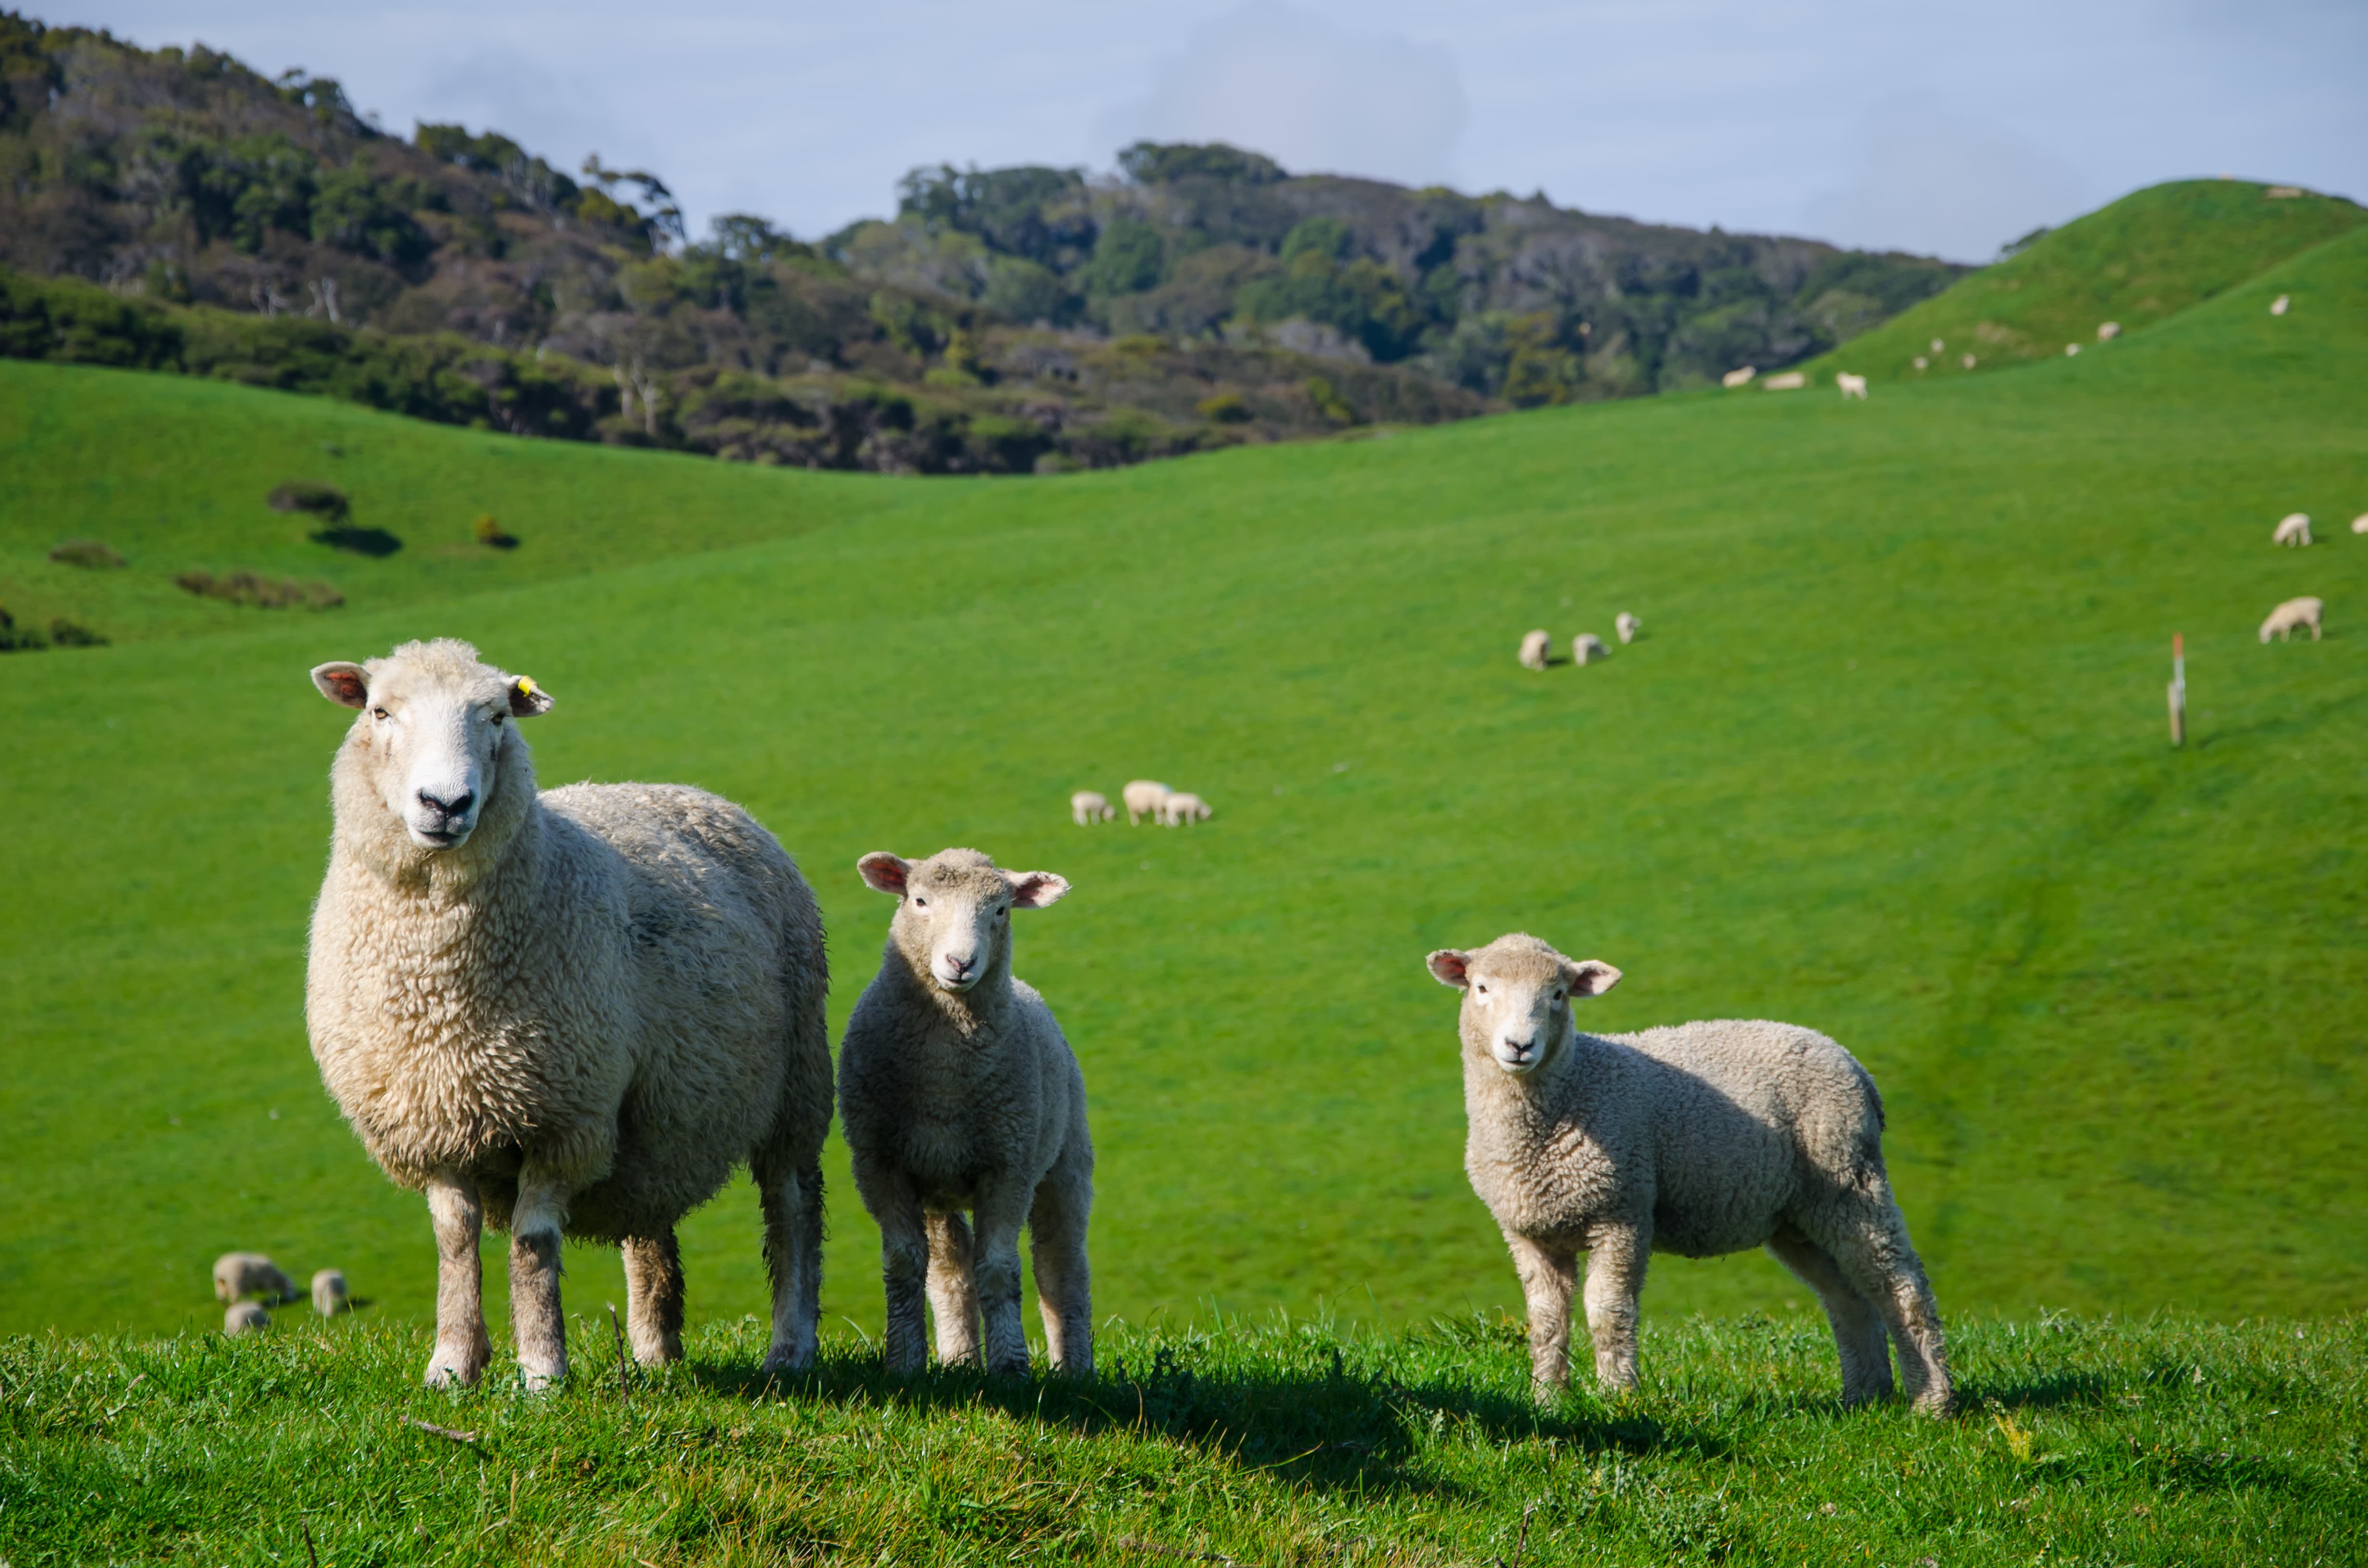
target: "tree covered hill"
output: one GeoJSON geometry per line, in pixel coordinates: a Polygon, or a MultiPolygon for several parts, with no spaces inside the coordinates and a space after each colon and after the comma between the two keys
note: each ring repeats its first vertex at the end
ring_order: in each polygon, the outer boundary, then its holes
{"type": "Polygon", "coordinates": [[[916,170],[903,182],[897,215],[804,244],[750,214],[725,215],[694,244],[662,177],[587,159],[573,176],[495,131],[423,123],[407,142],[357,114],[336,80],[293,71],[269,79],[204,46],[144,51],[101,33],[0,13],[0,354],[161,369],[341,396],[429,418],[529,434],[688,449],[750,460],[897,472],[1005,472],[1108,465],[1219,446],[1694,386],[1741,362],[1768,368],[1810,357],[1941,290],[1964,270],[1941,262],[1594,217],[1528,199],[1287,173],[1268,159],[1224,146],[1134,146],[1111,177],[1043,167],[916,170]]]}

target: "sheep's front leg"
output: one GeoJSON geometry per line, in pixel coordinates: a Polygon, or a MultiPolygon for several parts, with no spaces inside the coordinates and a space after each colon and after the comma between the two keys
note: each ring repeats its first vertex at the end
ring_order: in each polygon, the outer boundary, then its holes
{"type": "Polygon", "coordinates": [[[891,1374],[907,1375],[923,1370],[928,1359],[925,1294],[928,1267],[928,1246],[923,1212],[917,1195],[901,1172],[859,1156],[853,1169],[860,1195],[882,1232],[882,1274],[885,1300],[884,1363],[891,1374]]]}
{"type": "Polygon", "coordinates": [[[975,1224],[973,1281],[983,1322],[985,1368],[991,1374],[1026,1376],[1030,1358],[1021,1312],[1021,1275],[1018,1238],[1034,1193],[1008,1180],[982,1183],[974,1212],[975,1224]]]}
{"type": "Polygon", "coordinates": [[[1554,1248],[1508,1230],[1505,1236],[1522,1286],[1528,1313],[1528,1339],[1532,1366],[1532,1393],[1541,1403],[1550,1403],[1567,1383],[1571,1301],[1576,1284],[1575,1252],[1554,1248]]]}
{"type": "Polygon", "coordinates": [[[974,1254],[971,1228],[959,1212],[929,1212],[925,1221],[929,1250],[927,1294],[934,1322],[938,1359],[943,1365],[975,1365],[979,1358],[979,1314],[973,1282],[974,1254]]]}
{"type": "Polygon", "coordinates": [[[491,1347],[483,1315],[481,1242],[483,1210],[474,1183],[451,1173],[439,1172],[428,1181],[426,1193],[438,1251],[436,1346],[424,1377],[427,1386],[472,1385],[481,1378],[491,1358],[491,1347]]]}
{"type": "Polygon", "coordinates": [[[1649,1236],[1642,1227],[1610,1222],[1596,1225],[1589,1234],[1584,1302],[1600,1385],[1614,1391],[1632,1391],[1637,1386],[1636,1358],[1638,1303],[1649,1256],[1649,1236]]]}
{"type": "Polygon", "coordinates": [[[567,1187],[530,1164],[521,1173],[513,1222],[509,1266],[511,1305],[518,1363],[526,1388],[538,1391],[564,1380],[567,1374],[564,1323],[561,1299],[561,1247],[566,1213],[567,1187]]]}
{"type": "Polygon", "coordinates": [[[628,1298],[627,1332],[637,1364],[655,1366],[682,1359],[680,1337],[684,1313],[684,1289],[676,1233],[670,1227],[656,1236],[627,1238],[621,1247],[628,1298]]]}

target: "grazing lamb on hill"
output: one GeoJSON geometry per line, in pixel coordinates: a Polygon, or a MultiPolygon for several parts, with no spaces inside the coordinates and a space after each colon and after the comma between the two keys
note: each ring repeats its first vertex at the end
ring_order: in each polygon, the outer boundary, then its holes
{"type": "Polygon", "coordinates": [[[2277,524],[2273,531],[2273,544],[2293,547],[2307,547],[2313,542],[2310,531],[2308,515],[2295,512],[2285,517],[2277,524]]]}
{"type": "Polygon", "coordinates": [[[1073,821],[1076,825],[1087,825],[1114,819],[1116,812],[1105,795],[1094,790],[1078,790],[1071,796],[1073,821]]]}
{"type": "Polygon", "coordinates": [[[1600,637],[1592,633],[1580,633],[1574,638],[1572,651],[1574,663],[1582,666],[1609,658],[1609,650],[1600,637]]]}
{"type": "Polygon", "coordinates": [[[1048,906],[1068,892],[1066,880],[1048,872],[1004,872],[978,851],[952,847],[918,863],[875,852],[858,862],[866,884],[898,900],[880,971],[857,1002],[843,1041],[840,1069],[841,1119],[860,1198],[881,1228],[886,1305],[885,1362],[892,1372],[918,1371],[926,1358],[922,1308],[925,1287],[942,1362],[977,1362],[983,1306],[985,1369],[1025,1375],[1030,1357],[1021,1320],[1019,1232],[1026,1224],[1051,1361],[1056,1372],[1090,1375],[1092,1323],[1086,1242],[1094,1170],[1081,1071],[1041,995],[1011,974],[1010,911],[1048,906]]]}
{"type": "Polygon", "coordinates": [[[1517,658],[1523,668],[1541,671],[1547,668],[1551,637],[1546,631],[1541,629],[1529,631],[1522,638],[1517,658]]]}
{"type": "Polygon", "coordinates": [[[485,665],[466,642],[408,642],[380,660],[319,665],[312,678],[330,700],[359,710],[332,767],[336,833],[311,936],[306,1017],[324,1083],[389,1177],[426,1195],[440,1255],[436,1346],[425,1376],[430,1384],[476,1381],[491,1357],[480,1301],[479,1234],[484,1222],[510,1231],[510,1306],[528,1387],[564,1378],[566,1363],[559,1281],[562,1235],[622,1244],[632,1348],[643,1363],[678,1359],[683,1296],[675,1223],[747,1162],[760,1191],[773,1295],[769,1368],[803,1366],[814,1353],[823,1210],[819,1157],[832,1103],[822,926],[811,890],[774,838],[730,801],[683,786],[578,784],[538,795],[529,750],[513,722],[552,707],[535,682],[485,665]]]}
{"type": "Polygon", "coordinates": [[[339,1315],[352,1309],[347,1279],[340,1270],[325,1268],[315,1272],[311,1281],[311,1299],[316,1313],[324,1316],[339,1315]]]}
{"type": "Polygon", "coordinates": [[[1622,644],[1631,644],[1641,631],[1642,625],[1641,620],[1632,613],[1622,611],[1615,618],[1615,631],[1622,644]]]}
{"type": "Polygon", "coordinates": [[[1845,1403],[1881,1399],[1893,1390],[1885,1326],[1898,1347],[1901,1379],[1918,1410],[1944,1415],[1952,1401],[1941,1319],[1887,1182],[1880,1144],[1884,1113],[1873,1081],[1843,1047],[1806,1028],[1764,1021],[1697,1022],[1630,1035],[1593,1036],[1576,1028],[1571,1001],[1608,991],[1621,971],[1596,960],[1572,961],[1535,937],[1513,933],[1476,950],[1440,949],[1426,960],[1434,978],[1464,993],[1459,1023],[1468,1119],[1467,1175],[1504,1233],[1525,1291],[1535,1392],[1544,1402],[1565,1382],[1577,1254],[1587,1253],[1584,1303],[1600,1382],[1616,1391],[1635,1386],[1637,1303],[1650,1251],[1708,1257],[1763,1245],[1822,1298],[1839,1349],[1845,1403]]]}
{"type": "Polygon", "coordinates": [[[2368,535],[2368,513],[2364,513],[2351,520],[2350,528],[2354,536],[2368,535]]]}
{"type": "Polygon", "coordinates": [[[2283,602],[2276,606],[2260,628],[2259,641],[2265,645],[2274,635],[2279,641],[2288,641],[2293,631],[2307,627],[2314,640],[2320,640],[2324,600],[2317,597],[2301,597],[2283,602]]]}
{"type": "Polygon", "coordinates": [[[1763,391],[1780,391],[1799,390],[1806,385],[1806,374],[1800,371],[1789,371],[1766,377],[1760,383],[1763,391]]]}
{"type": "Polygon", "coordinates": [[[212,1280],[218,1301],[228,1303],[256,1295],[275,1303],[295,1301],[297,1293],[289,1277],[263,1254],[249,1252],[234,1252],[222,1255],[213,1265],[212,1280]]]}
{"type": "Polygon", "coordinates": [[[1724,389],[1732,390],[1748,385],[1756,374],[1756,367],[1745,366],[1729,371],[1722,376],[1721,383],[1724,389]]]}
{"type": "Polygon", "coordinates": [[[1162,824],[1172,827],[1209,820],[1212,813],[1212,809],[1196,792],[1176,792],[1168,796],[1162,805],[1160,819],[1162,824]]]}
{"type": "Polygon", "coordinates": [[[1846,400],[1855,397],[1862,401],[1867,398],[1867,379],[1862,375],[1845,373],[1837,373],[1835,380],[1841,395],[1846,400]]]}
{"type": "Polygon", "coordinates": [[[268,1312],[261,1304],[252,1301],[237,1301],[226,1310],[223,1332],[228,1336],[240,1336],[259,1334],[268,1330],[271,1321],[268,1312]]]}
{"type": "Polygon", "coordinates": [[[1138,824],[1143,816],[1147,815],[1158,821],[1162,802],[1171,791],[1163,782],[1137,779],[1128,783],[1121,791],[1121,800],[1131,825],[1138,824]]]}

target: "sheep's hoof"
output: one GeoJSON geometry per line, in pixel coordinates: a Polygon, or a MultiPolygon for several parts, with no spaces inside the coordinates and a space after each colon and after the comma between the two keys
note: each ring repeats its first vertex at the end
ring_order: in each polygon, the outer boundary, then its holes
{"type": "Polygon", "coordinates": [[[564,1367],[554,1370],[541,1370],[521,1367],[518,1371],[520,1385],[527,1392],[547,1392],[564,1383],[567,1374],[564,1367]]]}
{"type": "Polygon", "coordinates": [[[812,1349],[792,1346],[779,1346],[769,1349],[759,1368],[761,1376],[805,1371],[813,1364],[812,1349]]]}
{"type": "Polygon", "coordinates": [[[431,1360],[424,1375],[424,1385],[432,1389],[473,1387],[482,1374],[482,1366],[471,1366],[467,1362],[451,1359],[439,1354],[431,1360]]]}
{"type": "Polygon", "coordinates": [[[1954,1414],[1953,1396],[1952,1391],[1942,1390],[1921,1394],[1914,1401],[1911,1407],[1915,1415],[1936,1419],[1947,1419],[1954,1414]]]}

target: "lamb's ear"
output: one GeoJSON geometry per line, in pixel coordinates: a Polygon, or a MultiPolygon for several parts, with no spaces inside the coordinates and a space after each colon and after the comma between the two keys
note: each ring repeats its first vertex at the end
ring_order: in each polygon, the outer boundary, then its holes
{"type": "Polygon", "coordinates": [[[1042,908],[1056,902],[1070,891],[1070,881],[1057,874],[1044,871],[1011,872],[1008,870],[1005,874],[1012,889],[1014,906],[1025,908],[1042,908]]]}
{"type": "Polygon", "coordinates": [[[909,862],[889,852],[874,852],[862,857],[858,863],[858,869],[866,884],[876,892],[902,898],[906,892],[909,862]]]}
{"type": "Polygon", "coordinates": [[[1427,955],[1426,965],[1429,971],[1440,983],[1463,990],[1469,983],[1468,974],[1469,952],[1456,949],[1440,949],[1427,955]]]}
{"type": "Polygon", "coordinates": [[[1622,977],[1622,971],[1599,960],[1572,960],[1565,959],[1562,964],[1562,971],[1573,996],[1600,995],[1616,984],[1622,977]]]}
{"type": "Polygon", "coordinates": [[[312,681],[326,699],[340,705],[358,710],[363,708],[368,700],[368,673],[362,665],[348,662],[330,662],[314,667],[311,672],[312,681]]]}
{"type": "Polygon", "coordinates": [[[514,716],[521,718],[547,713],[554,705],[554,699],[529,676],[518,676],[511,678],[507,688],[510,711],[514,716]]]}

